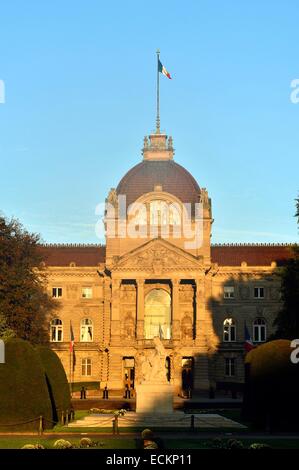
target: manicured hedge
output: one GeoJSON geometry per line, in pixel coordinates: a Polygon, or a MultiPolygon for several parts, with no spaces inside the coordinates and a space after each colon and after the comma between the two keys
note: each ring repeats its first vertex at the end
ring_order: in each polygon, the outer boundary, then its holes
{"type": "Polygon", "coordinates": [[[290,340],[275,340],[260,346],[253,350],[246,356],[245,365],[246,370],[243,413],[245,417],[257,426],[272,429],[293,429],[298,427],[299,411],[298,401],[299,393],[299,364],[293,364],[290,359],[290,355],[293,350],[290,346],[290,340]]]}
{"type": "Polygon", "coordinates": [[[44,368],[46,380],[53,409],[53,420],[56,421],[60,419],[62,411],[69,411],[71,407],[71,403],[70,390],[65,371],[59,358],[55,352],[43,346],[37,346],[36,349],[39,355],[44,368]]]}
{"type": "Polygon", "coordinates": [[[0,430],[7,432],[18,430],[38,430],[38,422],[24,424],[21,426],[6,426],[4,425],[22,423],[41,416],[50,421],[52,420],[52,408],[45,376],[44,368],[37,350],[29,343],[23,340],[14,338],[9,340],[5,344],[5,363],[0,365],[0,430]]]}

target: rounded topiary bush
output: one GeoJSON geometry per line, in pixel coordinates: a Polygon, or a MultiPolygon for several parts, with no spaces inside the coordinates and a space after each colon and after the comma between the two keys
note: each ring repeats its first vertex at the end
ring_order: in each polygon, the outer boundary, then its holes
{"type": "Polygon", "coordinates": [[[153,431],[147,428],[145,429],[141,432],[141,438],[144,439],[149,440],[153,438],[154,436],[154,435],[153,431]]]}
{"type": "Polygon", "coordinates": [[[92,440],[88,438],[82,438],[80,441],[80,447],[85,448],[92,447],[94,445],[92,440]]]}
{"type": "Polygon", "coordinates": [[[19,430],[19,431],[32,430],[38,430],[40,421],[28,422],[41,416],[45,419],[51,421],[52,419],[52,408],[45,377],[44,369],[38,353],[31,344],[26,341],[15,338],[11,338],[5,344],[5,363],[0,365],[0,430],[5,432],[19,430]],[[19,423],[27,423],[20,425],[19,423]]]}
{"type": "Polygon", "coordinates": [[[144,449],[157,449],[159,448],[157,443],[154,441],[148,441],[146,445],[144,445],[144,449]]]}
{"type": "Polygon", "coordinates": [[[223,439],[218,438],[214,438],[211,443],[211,447],[215,449],[221,449],[226,447],[225,442],[223,439]]]}
{"type": "Polygon", "coordinates": [[[229,439],[226,444],[226,448],[232,450],[239,449],[243,449],[244,447],[243,443],[241,441],[234,439],[229,439]]]}
{"type": "Polygon", "coordinates": [[[36,349],[39,355],[45,371],[47,386],[48,384],[49,395],[52,403],[53,413],[53,420],[56,421],[58,420],[62,411],[65,412],[71,408],[71,404],[70,389],[64,368],[57,354],[52,350],[42,346],[38,346],[36,349]]]}
{"type": "Polygon", "coordinates": [[[53,446],[55,449],[69,449],[73,448],[73,446],[69,441],[62,439],[60,439],[56,441],[55,442],[53,446]]]}
{"type": "Polygon", "coordinates": [[[246,373],[244,396],[244,407],[243,411],[244,417],[251,421],[257,426],[271,429],[280,428],[291,429],[298,421],[299,415],[298,404],[299,382],[299,364],[293,364],[290,359],[292,350],[289,340],[275,340],[264,344],[251,351],[246,357],[245,363],[246,373]]]}

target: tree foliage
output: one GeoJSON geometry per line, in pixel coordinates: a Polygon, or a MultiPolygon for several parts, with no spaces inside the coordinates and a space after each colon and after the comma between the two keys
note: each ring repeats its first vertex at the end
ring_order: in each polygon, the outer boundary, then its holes
{"type": "MultiPolygon", "coordinates": [[[[279,338],[290,339],[299,338],[299,317],[298,313],[299,299],[299,245],[294,245],[292,248],[292,258],[288,260],[283,270],[281,277],[281,293],[282,307],[277,317],[274,322],[274,325],[277,329],[273,338],[279,338]]],[[[295,215],[299,226],[299,196],[296,200],[296,211],[295,215]]]]}
{"type": "Polygon", "coordinates": [[[261,345],[251,351],[246,355],[245,364],[245,384],[243,406],[243,416],[256,425],[266,427],[281,429],[297,429],[299,415],[298,401],[299,381],[298,364],[294,364],[290,359],[291,354],[294,350],[291,346],[290,341],[285,339],[279,339],[261,345]]]}
{"type": "Polygon", "coordinates": [[[48,296],[46,289],[47,280],[46,273],[42,265],[42,258],[38,245],[40,236],[27,232],[16,219],[8,220],[0,216],[0,337],[6,338],[15,336],[36,343],[45,342],[48,338],[48,323],[51,316],[58,307],[57,303],[48,296]]]}

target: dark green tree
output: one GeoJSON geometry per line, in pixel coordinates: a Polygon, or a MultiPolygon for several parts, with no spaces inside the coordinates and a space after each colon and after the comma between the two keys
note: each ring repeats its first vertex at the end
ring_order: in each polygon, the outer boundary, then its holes
{"type": "Polygon", "coordinates": [[[295,201],[296,201],[296,210],[295,217],[297,217],[297,222],[299,226],[299,195],[298,197],[295,201]]]}
{"type": "MultiPolygon", "coordinates": [[[[299,309],[298,311],[299,303],[299,245],[294,245],[292,248],[292,256],[288,261],[282,272],[281,279],[282,307],[274,322],[274,325],[277,329],[273,338],[292,339],[299,338],[299,309]]],[[[295,215],[299,226],[299,196],[296,200],[296,211],[295,215]]]]}
{"type": "Polygon", "coordinates": [[[28,233],[16,219],[8,220],[0,215],[0,338],[6,338],[16,336],[34,343],[46,342],[48,338],[48,324],[53,313],[58,308],[58,304],[49,297],[46,290],[47,280],[46,272],[42,264],[42,258],[39,246],[39,235],[28,233]]]}

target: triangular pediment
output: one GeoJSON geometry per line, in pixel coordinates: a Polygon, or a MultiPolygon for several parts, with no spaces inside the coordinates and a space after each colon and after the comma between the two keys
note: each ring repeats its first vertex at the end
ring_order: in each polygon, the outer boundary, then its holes
{"type": "Polygon", "coordinates": [[[123,271],[127,270],[131,271],[135,270],[152,272],[158,275],[168,271],[193,270],[201,270],[203,266],[203,262],[202,257],[198,258],[165,240],[159,238],[150,241],[126,254],[114,260],[112,270],[123,271]]]}

